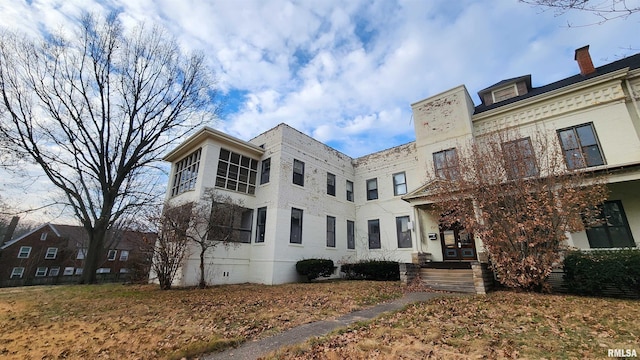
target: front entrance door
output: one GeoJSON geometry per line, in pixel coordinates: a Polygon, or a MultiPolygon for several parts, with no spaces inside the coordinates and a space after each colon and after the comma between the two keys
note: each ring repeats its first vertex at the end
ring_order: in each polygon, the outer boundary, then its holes
{"type": "Polygon", "coordinates": [[[466,261],[477,260],[476,253],[475,244],[472,233],[466,232],[459,224],[454,226],[440,229],[440,236],[443,252],[443,259],[446,261],[466,261]]]}

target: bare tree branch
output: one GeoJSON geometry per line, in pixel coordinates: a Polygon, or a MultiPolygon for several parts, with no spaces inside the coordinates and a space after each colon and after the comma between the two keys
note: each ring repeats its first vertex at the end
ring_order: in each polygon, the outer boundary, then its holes
{"type": "Polygon", "coordinates": [[[101,20],[86,14],[79,22],[77,30],[73,35],[57,34],[37,42],[20,35],[3,31],[0,38],[0,137],[7,146],[38,164],[51,183],[65,194],[66,201],[89,234],[90,241],[82,282],[94,282],[97,259],[101,255],[107,230],[122,216],[151,201],[155,191],[143,179],[170,144],[214,117],[216,109],[213,100],[213,80],[201,54],[184,56],[177,43],[161,29],[156,27],[148,29],[141,25],[131,32],[125,32],[115,14],[101,20]]]}

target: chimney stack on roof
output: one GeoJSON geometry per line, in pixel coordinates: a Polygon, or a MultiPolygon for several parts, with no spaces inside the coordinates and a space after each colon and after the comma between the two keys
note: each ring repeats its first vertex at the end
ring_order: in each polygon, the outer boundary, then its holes
{"type": "Polygon", "coordinates": [[[585,76],[594,73],[595,69],[589,52],[589,45],[580,48],[575,50],[575,56],[574,58],[578,63],[580,70],[581,75],[585,76]]]}

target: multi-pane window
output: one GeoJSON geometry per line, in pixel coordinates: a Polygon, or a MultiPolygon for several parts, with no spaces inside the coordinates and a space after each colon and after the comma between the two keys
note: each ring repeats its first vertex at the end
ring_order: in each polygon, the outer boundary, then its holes
{"type": "Polygon", "coordinates": [[[197,150],[175,164],[175,168],[171,193],[172,197],[187,191],[192,190],[195,188],[198,172],[201,153],[201,149],[197,150]]]}
{"type": "Polygon", "coordinates": [[[42,234],[41,232],[40,240],[43,241],[47,239],[48,234],[47,232],[43,232],[42,234]]]}
{"type": "Polygon", "coordinates": [[[355,225],[354,221],[347,220],[347,249],[355,249],[355,225]]]}
{"type": "Polygon", "coordinates": [[[87,249],[85,248],[81,248],[77,250],[79,251],[78,252],[76,258],[80,260],[85,259],[86,253],[87,253],[87,249]]]}
{"type": "Polygon", "coordinates": [[[397,236],[398,248],[412,248],[411,232],[409,228],[409,224],[410,220],[409,216],[403,216],[401,217],[396,217],[397,236]]]}
{"type": "Polygon", "coordinates": [[[54,277],[59,275],[60,267],[52,267],[49,271],[49,275],[50,277],[54,277]]]}
{"type": "Polygon", "coordinates": [[[217,173],[215,186],[219,188],[251,194],[255,193],[257,174],[258,161],[254,159],[245,156],[225,149],[221,149],[219,157],[217,173]]]}
{"type": "Polygon", "coordinates": [[[36,270],[35,276],[38,277],[42,277],[46,276],[48,268],[46,267],[38,267],[36,270]]]}
{"type": "Polygon", "coordinates": [[[434,165],[436,176],[442,179],[455,180],[459,178],[459,170],[457,152],[455,148],[449,149],[433,153],[434,165]]]}
{"type": "Polygon", "coordinates": [[[253,210],[232,204],[226,203],[214,203],[212,206],[210,216],[212,227],[208,233],[208,239],[214,241],[249,243],[251,242],[251,237],[253,218],[253,210]]]}
{"type": "Polygon", "coordinates": [[[326,221],[326,246],[329,247],[335,247],[336,245],[336,235],[335,230],[336,218],[332,216],[327,216],[326,221]]]}
{"type": "Polygon", "coordinates": [[[530,177],[538,175],[538,168],[536,164],[535,155],[529,137],[521,139],[503,143],[502,148],[505,161],[505,168],[508,179],[512,179],[530,177]]]}
{"type": "Polygon", "coordinates": [[[32,247],[28,246],[21,246],[17,257],[20,258],[28,258],[32,249],[32,247]]]}
{"type": "Polygon", "coordinates": [[[256,237],[255,242],[258,243],[263,243],[265,240],[266,221],[267,213],[267,207],[257,208],[257,224],[256,237]]]}
{"type": "Polygon", "coordinates": [[[602,165],[604,165],[604,160],[599,146],[597,137],[592,123],[588,123],[564,129],[558,130],[558,134],[568,169],[574,169],[602,165]]]}
{"type": "Polygon", "coordinates": [[[373,220],[368,220],[368,235],[369,249],[381,249],[380,230],[379,221],[377,218],[373,220]]]}
{"type": "Polygon", "coordinates": [[[127,250],[121,250],[119,260],[122,261],[127,261],[129,257],[129,251],[127,250]]]}
{"type": "Polygon", "coordinates": [[[305,163],[301,161],[294,159],[293,166],[293,183],[302,186],[304,186],[304,171],[305,163]]]}
{"type": "Polygon", "coordinates": [[[96,271],[97,274],[104,274],[112,272],[110,268],[98,268],[96,271]]]}
{"type": "Polygon", "coordinates": [[[264,160],[262,160],[261,167],[260,184],[264,184],[269,182],[270,180],[270,176],[271,160],[272,159],[268,158],[264,160]]]}
{"type": "Polygon", "coordinates": [[[367,196],[367,200],[373,200],[378,199],[378,191],[377,178],[373,178],[366,181],[367,196]]]}
{"type": "Polygon", "coordinates": [[[353,202],[354,200],[353,194],[354,194],[353,186],[353,182],[346,180],[346,200],[349,201],[353,202]]]}
{"type": "Polygon", "coordinates": [[[328,173],[327,174],[327,194],[330,195],[335,196],[336,192],[336,177],[334,174],[328,173]]]}
{"type": "Polygon", "coordinates": [[[114,261],[116,258],[117,254],[117,250],[109,250],[107,259],[110,261],[114,261]]]}
{"type": "Polygon", "coordinates": [[[55,259],[57,255],[58,248],[54,247],[48,247],[45,255],[45,259],[55,259]]]}
{"type": "Polygon", "coordinates": [[[82,275],[83,273],[83,268],[75,268],[75,275],[82,275]]]}
{"type": "Polygon", "coordinates": [[[24,273],[25,268],[23,267],[14,267],[11,274],[10,279],[18,278],[22,278],[24,273]]]}
{"type": "Polygon", "coordinates": [[[635,247],[635,243],[631,233],[630,229],[621,201],[617,200],[615,201],[606,201],[601,208],[599,216],[596,222],[587,227],[586,232],[588,239],[591,248],[612,248],[635,247]]]}
{"type": "Polygon", "coordinates": [[[295,208],[292,208],[291,213],[291,220],[290,239],[290,243],[298,244],[302,244],[302,230],[303,214],[303,210],[295,208]]]}
{"type": "Polygon", "coordinates": [[[74,267],[65,267],[63,272],[63,276],[70,276],[74,274],[74,267]]]}
{"type": "Polygon", "coordinates": [[[407,189],[406,178],[405,172],[403,172],[394,174],[393,173],[394,196],[402,195],[407,193],[407,189]]]}
{"type": "Polygon", "coordinates": [[[238,234],[238,241],[242,243],[251,243],[251,236],[253,220],[253,210],[245,208],[241,210],[240,216],[235,218],[234,225],[234,229],[238,234]]]}

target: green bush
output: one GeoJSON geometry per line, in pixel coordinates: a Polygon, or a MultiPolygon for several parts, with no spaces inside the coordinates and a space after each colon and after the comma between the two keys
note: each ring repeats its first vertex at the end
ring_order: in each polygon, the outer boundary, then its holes
{"type": "Polygon", "coordinates": [[[309,281],[310,281],[319,277],[328,277],[333,273],[334,269],[334,264],[332,260],[328,259],[306,259],[296,262],[296,269],[299,275],[306,276],[309,281]]]}
{"type": "Polygon", "coordinates": [[[586,252],[572,252],[567,255],[564,261],[564,278],[568,291],[576,294],[600,296],[606,294],[617,294],[636,297],[640,296],[640,251],[636,250],[627,249],[623,250],[610,250],[586,252]]]}
{"type": "Polygon", "coordinates": [[[345,277],[351,279],[356,279],[377,280],[381,281],[398,280],[400,279],[399,269],[399,265],[397,262],[384,260],[367,260],[356,263],[346,264],[341,265],[341,272],[345,273],[345,277]]]}

